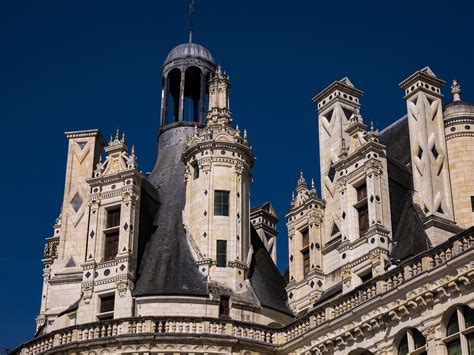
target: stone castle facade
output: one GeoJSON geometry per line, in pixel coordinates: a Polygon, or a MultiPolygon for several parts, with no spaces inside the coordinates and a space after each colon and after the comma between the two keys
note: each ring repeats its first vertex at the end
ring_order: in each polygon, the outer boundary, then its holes
{"type": "Polygon", "coordinates": [[[313,98],[318,113],[320,153],[321,191],[301,173],[286,216],[288,229],[289,269],[282,275],[276,266],[277,215],[270,202],[251,208],[249,198],[254,158],[248,134],[233,123],[229,95],[231,82],[206,48],[191,42],[174,47],[162,66],[163,86],[157,160],[153,171],[145,176],[138,168],[135,146],[128,147],[124,134],[117,133],[107,142],[98,130],[67,132],[68,148],[64,194],[61,212],[45,245],[41,306],[34,338],[11,352],[15,354],[394,354],[474,354],[474,127],[474,104],[461,100],[459,83],[451,83],[452,102],[443,104],[441,91],[444,84],[427,66],[401,82],[408,114],[379,132],[361,117],[361,92],[347,77],[332,83],[313,98]]]}

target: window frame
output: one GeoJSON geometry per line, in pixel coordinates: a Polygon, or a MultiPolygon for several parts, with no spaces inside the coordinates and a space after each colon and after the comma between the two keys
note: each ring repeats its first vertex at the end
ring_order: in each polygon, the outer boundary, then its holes
{"type": "Polygon", "coordinates": [[[98,312],[96,316],[98,320],[109,320],[114,319],[115,305],[116,296],[115,298],[115,292],[113,293],[99,294],[98,297],[98,312]],[[109,302],[112,301],[112,309],[103,309],[103,303],[105,298],[107,298],[109,302]]]}
{"type": "Polygon", "coordinates": [[[230,214],[230,191],[224,190],[214,190],[214,216],[228,217],[230,214]],[[223,198],[220,200],[218,200],[218,196],[220,196],[223,198]]]}
{"type": "Polygon", "coordinates": [[[446,353],[450,355],[449,345],[456,343],[458,343],[461,350],[461,355],[467,355],[471,353],[469,347],[469,343],[474,337],[474,323],[467,327],[468,323],[466,321],[467,317],[465,311],[467,310],[474,313],[473,309],[466,305],[462,304],[455,307],[454,313],[453,311],[450,316],[445,322],[445,338],[442,340],[445,345],[446,353]],[[457,322],[458,326],[458,331],[448,335],[448,327],[454,317],[456,317],[457,322]]]}
{"type": "Polygon", "coordinates": [[[227,240],[216,240],[216,267],[227,267],[227,240]],[[222,245],[221,246],[223,245],[224,250],[222,253],[222,249],[218,246],[222,245]]]}

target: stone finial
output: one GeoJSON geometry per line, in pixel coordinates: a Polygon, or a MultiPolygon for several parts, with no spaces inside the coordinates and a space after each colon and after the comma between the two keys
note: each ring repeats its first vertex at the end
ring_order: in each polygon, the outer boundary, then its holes
{"type": "Polygon", "coordinates": [[[343,159],[347,157],[349,151],[349,147],[347,146],[346,145],[344,137],[342,140],[341,150],[340,148],[339,158],[343,159]]]}
{"type": "Polygon", "coordinates": [[[451,89],[451,93],[453,96],[453,101],[461,101],[461,95],[460,97],[461,89],[461,88],[457,80],[453,80],[452,82],[451,89]]]}
{"type": "Polygon", "coordinates": [[[375,124],[373,120],[371,120],[371,123],[370,130],[367,134],[367,139],[371,141],[377,141],[377,137],[378,137],[377,131],[375,127],[375,124]]]}
{"type": "Polygon", "coordinates": [[[297,187],[296,189],[298,193],[301,190],[306,190],[307,188],[307,184],[303,174],[303,171],[301,171],[300,174],[300,176],[297,183],[297,187]]]}
{"type": "Polygon", "coordinates": [[[118,142],[119,138],[119,134],[120,136],[119,129],[118,127],[116,130],[115,140],[117,140],[118,142]]]}

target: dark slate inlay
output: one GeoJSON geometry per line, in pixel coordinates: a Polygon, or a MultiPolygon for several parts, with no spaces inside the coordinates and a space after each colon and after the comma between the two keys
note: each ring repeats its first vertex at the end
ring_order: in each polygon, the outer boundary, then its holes
{"type": "Polygon", "coordinates": [[[71,205],[75,211],[77,213],[81,207],[83,203],[83,200],[81,196],[76,191],[76,193],[71,201],[71,205]]]}

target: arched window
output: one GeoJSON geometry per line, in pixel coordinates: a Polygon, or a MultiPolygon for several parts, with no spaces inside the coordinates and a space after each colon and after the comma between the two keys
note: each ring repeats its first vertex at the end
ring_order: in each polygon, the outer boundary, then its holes
{"type": "Polygon", "coordinates": [[[449,319],[446,325],[446,337],[444,340],[449,355],[474,355],[474,312],[469,306],[458,306],[449,319]]]}
{"type": "Polygon", "coordinates": [[[399,343],[398,348],[398,355],[408,355],[412,354],[427,355],[426,348],[426,339],[417,329],[411,328],[405,331],[405,333],[399,343]]]}

